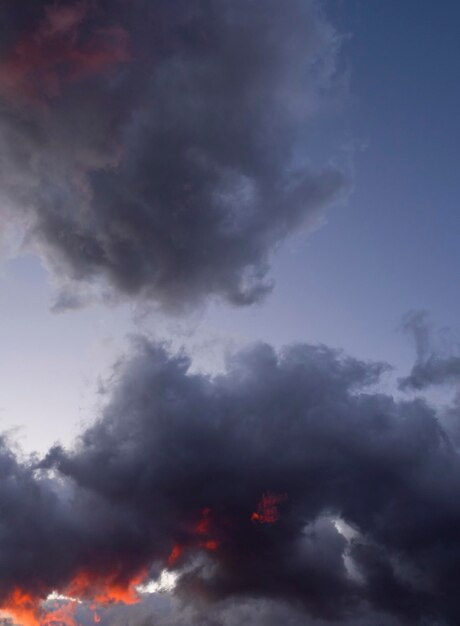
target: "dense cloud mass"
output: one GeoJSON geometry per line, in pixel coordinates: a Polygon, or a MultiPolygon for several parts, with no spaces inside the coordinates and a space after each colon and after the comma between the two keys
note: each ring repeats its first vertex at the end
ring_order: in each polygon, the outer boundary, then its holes
{"type": "MultiPolygon", "coordinates": [[[[292,624],[456,624],[459,619],[457,592],[460,575],[460,503],[455,495],[460,489],[460,465],[456,446],[439,424],[435,411],[422,401],[398,402],[371,389],[387,367],[348,358],[324,346],[295,345],[277,353],[267,345],[255,345],[230,358],[226,373],[213,377],[189,372],[190,360],[183,354],[170,355],[163,346],[140,339],[132,357],[120,363],[113,375],[108,403],[98,421],[84,432],[73,449],[53,448],[34,470],[19,463],[5,447],[2,454],[2,519],[0,575],[3,606],[8,606],[16,589],[41,598],[53,589],[90,598],[104,598],[101,588],[127,589],[129,582],[147,576],[155,578],[165,568],[179,575],[173,597],[184,606],[171,618],[162,616],[163,624],[236,624],[245,612],[251,623],[268,625],[275,614],[292,624]]],[[[145,614],[140,623],[150,623],[145,614]]]]}
{"type": "Polygon", "coordinates": [[[9,210],[27,225],[29,243],[39,250],[61,281],[62,290],[56,307],[76,307],[90,293],[78,283],[98,292],[144,297],[171,311],[200,304],[207,296],[219,296],[237,305],[258,301],[272,286],[267,274],[270,251],[289,234],[315,223],[320,210],[341,196],[346,186],[343,174],[332,167],[316,170],[295,157],[298,137],[326,94],[334,89],[339,38],[313,0],[266,1],[240,0],[74,0],[21,2],[6,0],[0,6],[0,20],[3,30],[0,51],[0,183],[3,211],[9,210]]]}

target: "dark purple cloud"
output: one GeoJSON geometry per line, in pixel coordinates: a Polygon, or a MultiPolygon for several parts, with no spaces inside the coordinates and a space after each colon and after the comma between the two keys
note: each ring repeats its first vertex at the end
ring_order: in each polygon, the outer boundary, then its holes
{"type": "Polygon", "coordinates": [[[340,198],[347,187],[344,174],[332,166],[318,170],[294,160],[299,133],[304,133],[324,94],[334,89],[339,37],[323,16],[319,4],[311,0],[253,2],[249,0],[182,0],[40,1],[29,3],[6,0],[0,10],[6,34],[0,50],[0,183],[4,206],[28,220],[28,241],[39,250],[63,286],[56,307],[76,306],[93,291],[147,299],[168,310],[184,310],[215,296],[241,306],[261,299],[272,286],[267,275],[271,253],[286,236],[315,223],[323,208],[340,198]]]}
{"type": "Polygon", "coordinates": [[[294,345],[277,353],[267,345],[257,345],[232,356],[224,375],[213,377],[189,372],[190,360],[183,354],[170,355],[163,347],[140,339],[134,354],[116,368],[106,408],[93,426],[85,430],[73,449],[53,448],[35,470],[20,463],[4,447],[2,491],[4,529],[0,537],[0,574],[3,603],[18,588],[41,597],[53,589],[100,598],[103,585],[127,589],[130,581],[144,571],[155,577],[165,566],[181,575],[173,595],[196,615],[227,613],[233,603],[273,602],[305,620],[328,620],[338,624],[382,614],[387,624],[455,623],[459,617],[458,606],[460,508],[455,495],[460,487],[460,467],[456,446],[443,429],[434,410],[422,401],[400,402],[370,389],[387,367],[351,359],[323,346],[294,345]],[[275,513],[266,524],[256,518],[263,494],[275,494],[275,513]]]}

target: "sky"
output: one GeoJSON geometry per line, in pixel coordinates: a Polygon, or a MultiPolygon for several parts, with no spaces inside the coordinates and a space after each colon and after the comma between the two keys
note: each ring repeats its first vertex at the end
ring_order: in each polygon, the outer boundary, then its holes
{"type": "Polygon", "coordinates": [[[54,622],[207,626],[306,624],[451,625],[459,622],[456,594],[460,513],[454,495],[459,486],[460,302],[457,286],[459,99],[458,4],[452,1],[278,0],[94,0],[41,0],[33,4],[5,0],[0,10],[0,294],[0,423],[2,431],[0,462],[0,604],[9,620],[27,626],[54,622]],[[52,591],[58,593],[59,616],[41,604],[52,591]]]}

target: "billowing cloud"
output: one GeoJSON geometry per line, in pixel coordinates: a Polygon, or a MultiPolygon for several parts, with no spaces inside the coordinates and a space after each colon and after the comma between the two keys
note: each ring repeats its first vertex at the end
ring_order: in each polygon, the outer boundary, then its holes
{"type": "Polygon", "coordinates": [[[380,614],[384,624],[450,624],[458,622],[457,582],[460,576],[460,506],[455,495],[460,488],[460,469],[457,449],[439,423],[436,412],[421,400],[402,402],[372,390],[387,366],[361,362],[322,346],[294,345],[277,353],[267,345],[257,345],[233,355],[224,374],[212,377],[190,372],[190,360],[183,354],[170,354],[163,346],[140,339],[132,356],[119,364],[112,378],[109,399],[99,419],[85,431],[72,449],[55,448],[32,470],[4,451],[3,507],[0,572],[3,606],[10,609],[23,596],[35,598],[30,611],[38,611],[37,599],[56,588],[60,593],[107,605],[118,599],[132,603],[135,583],[156,576],[165,569],[178,576],[173,597],[191,611],[197,624],[236,624],[244,602],[257,618],[271,602],[280,607],[272,615],[289,611],[291,623],[369,623],[380,614]]]}
{"type": "Polygon", "coordinates": [[[75,306],[92,291],[146,298],[169,310],[185,309],[215,295],[238,305],[258,301],[272,286],[267,274],[270,254],[286,236],[315,224],[322,209],[342,196],[346,185],[344,174],[332,166],[317,170],[297,157],[307,149],[297,143],[325,95],[334,89],[339,38],[313,0],[268,1],[234,0],[130,0],[74,0],[23,2],[4,0],[0,12],[6,35],[0,49],[0,186],[3,206],[28,222],[28,242],[38,249],[60,280],[62,291],[56,306],[75,306]]]}

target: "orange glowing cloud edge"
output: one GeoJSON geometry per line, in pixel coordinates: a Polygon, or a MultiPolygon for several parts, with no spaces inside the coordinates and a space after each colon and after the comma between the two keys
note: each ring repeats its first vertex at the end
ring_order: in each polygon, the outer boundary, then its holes
{"type": "Polygon", "coordinates": [[[19,588],[14,589],[10,595],[0,608],[1,612],[22,626],[45,626],[49,624],[59,624],[63,626],[79,626],[75,618],[75,611],[80,600],[87,600],[91,602],[90,608],[93,612],[94,623],[101,621],[99,614],[95,611],[96,607],[104,607],[114,604],[131,605],[141,601],[137,589],[145,580],[149,572],[144,568],[127,583],[117,582],[116,575],[110,575],[103,578],[98,578],[86,572],[80,572],[62,591],[62,600],[56,602],[52,610],[44,610],[43,605],[43,598],[35,597],[19,588]]]}
{"type": "MultiPolygon", "coordinates": [[[[44,602],[43,598],[33,596],[20,588],[16,588],[0,606],[0,611],[21,626],[49,626],[58,624],[62,626],[80,626],[75,617],[76,608],[81,600],[90,602],[89,608],[93,613],[93,620],[97,625],[102,619],[96,609],[116,604],[133,605],[141,600],[138,589],[148,578],[148,569],[141,569],[129,582],[120,582],[118,572],[103,576],[98,576],[89,572],[81,571],[60,591],[59,602],[56,602],[52,610],[45,610],[42,606],[44,602]]],[[[213,536],[212,521],[212,510],[207,507],[201,510],[201,515],[192,530],[190,540],[184,544],[175,543],[166,561],[167,568],[174,568],[188,549],[203,549],[210,552],[217,551],[221,543],[213,536]]],[[[263,494],[257,506],[257,510],[250,517],[250,521],[262,524],[272,524],[279,520],[279,504],[287,499],[287,495],[268,492],[263,494]]]]}

